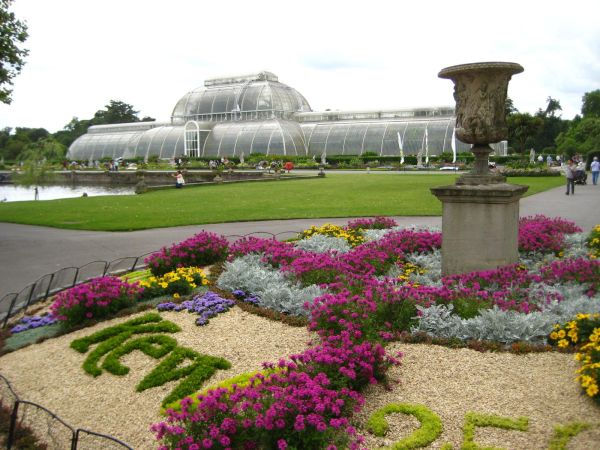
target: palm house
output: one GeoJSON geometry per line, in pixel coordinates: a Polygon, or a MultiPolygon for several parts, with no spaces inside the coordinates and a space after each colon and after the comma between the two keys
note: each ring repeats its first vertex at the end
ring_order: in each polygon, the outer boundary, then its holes
{"type": "MultiPolygon", "coordinates": [[[[183,156],[194,157],[239,157],[254,154],[306,156],[359,155],[369,152],[382,156],[418,155],[424,158],[442,153],[469,151],[470,146],[454,139],[455,116],[453,106],[410,109],[359,111],[313,111],[305,97],[295,89],[280,82],[275,74],[265,71],[255,74],[206,80],[203,86],[186,93],[175,105],[169,122],[145,122],[92,126],[70,146],[68,156],[75,160],[98,160],[106,157],[127,159],[141,157],[146,160],[155,155],[162,159],[170,159],[183,156]]],[[[497,154],[506,154],[506,142],[494,145],[497,154]]]]}

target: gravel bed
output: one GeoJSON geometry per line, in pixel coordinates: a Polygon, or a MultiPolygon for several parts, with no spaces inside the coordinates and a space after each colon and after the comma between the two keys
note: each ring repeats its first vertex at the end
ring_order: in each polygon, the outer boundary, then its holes
{"type": "MultiPolygon", "coordinates": [[[[450,349],[437,346],[395,343],[389,346],[389,352],[403,351],[402,365],[391,370],[392,390],[376,385],[367,389],[365,409],[358,417],[360,423],[364,423],[369,414],[389,403],[422,403],[441,417],[444,427],[443,434],[427,448],[436,449],[448,442],[460,449],[465,414],[469,411],[515,418],[525,416],[529,418],[529,431],[525,432],[479,428],[474,439],[479,445],[501,447],[507,449],[546,449],[555,425],[576,421],[594,423],[599,425],[572,439],[568,448],[574,450],[597,448],[600,437],[600,408],[582,394],[574,378],[578,364],[570,354],[549,353],[518,355],[503,353],[482,353],[467,349],[450,349]]],[[[68,348],[71,341],[107,327],[129,320],[134,316],[109,321],[28,347],[0,357],[0,372],[8,378],[21,398],[42,404],[75,428],[80,427],[114,436],[139,449],[157,448],[153,436],[148,430],[150,424],[162,420],[159,411],[160,402],[178,382],[173,382],[138,394],[134,386],[157,365],[157,361],[138,352],[134,352],[121,359],[131,370],[126,376],[118,377],[106,372],[94,379],[83,371],[82,364],[86,356],[68,348]]],[[[242,373],[259,369],[262,361],[275,361],[289,354],[301,352],[311,337],[306,329],[287,326],[233,308],[229,312],[212,319],[206,327],[197,327],[194,323],[196,316],[185,313],[164,312],[162,317],[178,324],[183,330],[173,335],[180,344],[202,353],[226,358],[233,366],[228,371],[219,370],[207,384],[212,384],[242,373]]],[[[367,447],[374,448],[391,444],[412,432],[419,424],[412,416],[393,414],[388,417],[390,431],[384,438],[378,438],[367,434],[367,447]]]]}
{"type": "MultiPolygon", "coordinates": [[[[153,434],[148,430],[151,424],[162,420],[159,410],[161,401],[180,381],[175,381],[138,393],[134,388],[141,379],[157,366],[157,360],[136,351],[122,358],[122,363],[131,369],[126,376],[115,376],[105,371],[95,379],[84,372],[82,365],[87,355],[79,353],[69,347],[73,340],[89,335],[101,329],[121,323],[143,314],[143,313],[103,322],[88,328],[32,345],[0,357],[0,373],[7,377],[21,399],[38,403],[52,411],[74,428],[83,428],[116,437],[137,449],[151,449],[156,447],[153,434]]],[[[173,334],[180,346],[191,348],[203,354],[224,357],[233,366],[228,370],[218,370],[208,382],[207,386],[243,373],[261,369],[261,363],[265,361],[276,362],[287,355],[301,352],[310,338],[306,328],[292,327],[247,313],[238,308],[233,309],[212,319],[207,326],[199,327],[193,324],[197,316],[184,312],[163,312],[160,316],[179,325],[183,331],[173,334]]]]}
{"type": "MultiPolygon", "coordinates": [[[[387,348],[388,352],[403,352],[402,365],[390,371],[392,391],[378,385],[367,389],[365,406],[359,417],[364,424],[370,414],[390,403],[422,404],[438,415],[443,423],[443,434],[426,449],[438,449],[448,441],[456,449],[460,448],[465,414],[470,411],[477,413],[513,418],[523,416],[529,418],[529,428],[527,432],[490,428],[477,428],[474,441],[482,447],[499,447],[504,449],[527,450],[547,449],[555,426],[575,422],[590,422],[598,425],[581,433],[570,441],[568,450],[588,450],[600,448],[600,407],[584,395],[574,379],[579,364],[572,355],[553,352],[519,355],[508,353],[483,353],[468,349],[453,349],[431,345],[394,343],[387,348]]],[[[414,417],[402,414],[393,414],[388,417],[390,427],[387,435],[381,439],[367,433],[367,445],[369,449],[389,445],[409,435],[419,424],[414,417]]]]}

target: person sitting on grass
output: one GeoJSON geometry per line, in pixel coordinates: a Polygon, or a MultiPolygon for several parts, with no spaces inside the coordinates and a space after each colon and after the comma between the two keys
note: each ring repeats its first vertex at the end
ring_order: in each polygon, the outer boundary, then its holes
{"type": "Polygon", "coordinates": [[[185,182],[181,171],[179,169],[176,174],[172,176],[174,176],[176,180],[175,181],[175,187],[177,188],[181,188],[184,186],[185,182]]]}

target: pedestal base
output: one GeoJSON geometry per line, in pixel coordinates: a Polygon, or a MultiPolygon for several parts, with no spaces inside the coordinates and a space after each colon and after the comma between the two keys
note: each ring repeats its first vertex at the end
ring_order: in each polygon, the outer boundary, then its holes
{"type": "Polygon", "coordinates": [[[519,199],[529,186],[514,185],[503,183],[479,185],[454,185],[432,188],[431,192],[443,203],[442,234],[442,274],[446,275],[493,269],[518,262],[518,239],[519,199]]]}

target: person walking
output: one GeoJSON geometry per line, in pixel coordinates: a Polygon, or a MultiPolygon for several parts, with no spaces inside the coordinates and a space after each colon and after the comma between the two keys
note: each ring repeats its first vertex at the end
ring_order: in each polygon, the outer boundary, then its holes
{"type": "Polygon", "coordinates": [[[573,194],[574,196],[574,176],[575,166],[572,159],[569,159],[565,165],[563,166],[563,170],[567,180],[567,186],[566,195],[573,194]]]}
{"type": "Polygon", "coordinates": [[[592,181],[594,185],[597,185],[599,176],[600,174],[600,162],[596,156],[595,156],[590,166],[592,174],[592,181]]]}

